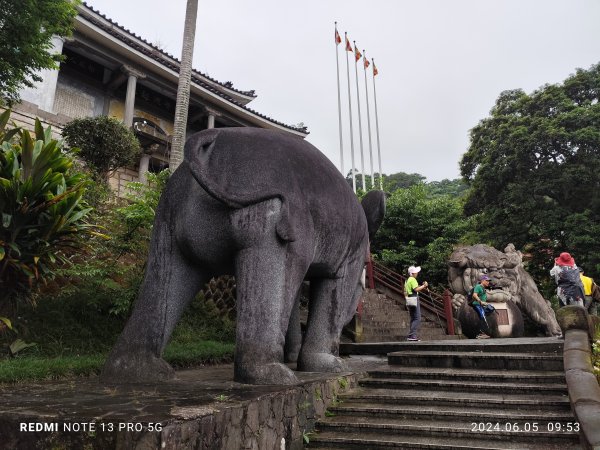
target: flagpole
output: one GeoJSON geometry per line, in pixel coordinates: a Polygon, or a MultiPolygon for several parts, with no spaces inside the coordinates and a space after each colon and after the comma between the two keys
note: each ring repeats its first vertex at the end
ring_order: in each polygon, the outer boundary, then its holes
{"type": "Polygon", "coordinates": [[[358,73],[357,69],[358,59],[356,58],[357,52],[356,42],[354,41],[355,52],[355,73],[357,96],[358,119],[359,125],[360,152],[361,154],[361,171],[362,189],[366,192],[364,169],[364,155],[363,146],[362,127],[361,116],[360,101],[359,88],[358,77],[358,73]]]}
{"type": "Polygon", "coordinates": [[[354,149],[353,140],[353,125],[352,120],[351,97],[350,80],[349,71],[348,48],[349,42],[347,36],[347,32],[345,32],[346,57],[347,65],[348,98],[349,112],[350,135],[351,157],[351,165],[352,163],[351,171],[353,190],[355,194],[356,192],[355,167],[354,149]]]}
{"type": "Polygon", "coordinates": [[[378,119],[378,112],[376,96],[375,73],[376,68],[374,58],[372,59],[374,75],[373,73],[374,106],[375,112],[376,127],[377,145],[378,149],[379,169],[379,173],[380,189],[383,189],[383,185],[382,178],[383,178],[381,161],[381,154],[380,139],[378,119]]]}
{"type": "Polygon", "coordinates": [[[365,87],[366,97],[367,117],[368,127],[369,149],[370,158],[371,180],[371,188],[374,188],[374,177],[373,158],[373,154],[371,132],[370,114],[369,103],[368,91],[367,74],[367,68],[369,63],[366,57],[366,52],[367,51],[363,50],[364,67],[365,87]]]}
{"type": "Polygon", "coordinates": [[[341,41],[337,28],[337,22],[335,22],[335,35],[336,61],[337,83],[338,114],[339,129],[340,151],[340,166],[341,172],[344,177],[346,176],[344,168],[343,141],[342,123],[341,106],[340,84],[339,65],[338,50],[338,46],[341,41]]]}

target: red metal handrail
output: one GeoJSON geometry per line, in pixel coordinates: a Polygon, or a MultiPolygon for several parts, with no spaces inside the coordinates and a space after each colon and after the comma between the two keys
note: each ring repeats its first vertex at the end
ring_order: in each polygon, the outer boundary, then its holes
{"type": "MultiPolygon", "coordinates": [[[[367,273],[369,280],[369,286],[377,287],[378,285],[386,288],[396,294],[396,300],[405,305],[404,290],[404,284],[407,278],[402,275],[371,259],[367,273]]],[[[448,334],[454,334],[454,327],[452,310],[449,299],[429,290],[419,292],[420,306],[436,317],[440,326],[446,330],[448,334]]]]}

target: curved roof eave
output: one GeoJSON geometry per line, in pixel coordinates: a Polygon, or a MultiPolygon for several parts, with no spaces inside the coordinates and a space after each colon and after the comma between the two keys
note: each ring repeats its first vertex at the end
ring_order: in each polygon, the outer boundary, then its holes
{"type": "MultiPolygon", "coordinates": [[[[89,37],[141,67],[163,77],[177,85],[179,76],[179,61],[120,26],[83,3],[79,8],[87,14],[93,15],[98,24],[79,14],[76,18],[76,28],[78,32],[89,37]],[[126,33],[128,39],[133,40],[139,49],[134,48],[113,35],[111,32],[122,34],[126,33]],[[160,61],[146,54],[148,51],[161,54],[161,59],[170,58],[170,64],[166,65],[160,61]]],[[[245,106],[248,102],[256,97],[253,91],[244,92],[229,88],[209,78],[197,71],[193,71],[192,76],[191,89],[193,93],[227,111],[234,113],[243,119],[257,126],[272,129],[278,129],[305,138],[309,133],[305,127],[299,128],[284,124],[257,112],[245,106]]]]}
{"type": "MultiPolygon", "coordinates": [[[[93,8],[84,2],[77,7],[79,11],[78,20],[81,16],[86,20],[92,22],[96,22],[96,25],[102,28],[111,30],[111,32],[120,34],[123,40],[129,40],[137,46],[143,49],[155,58],[163,59],[167,65],[174,65],[178,67],[181,63],[178,59],[132,32],[93,8]]],[[[194,74],[204,82],[215,87],[245,105],[257,97],[254,91],[243,91],[234,88],[230,85],[218,81],[192,68],[194,74]]]]}

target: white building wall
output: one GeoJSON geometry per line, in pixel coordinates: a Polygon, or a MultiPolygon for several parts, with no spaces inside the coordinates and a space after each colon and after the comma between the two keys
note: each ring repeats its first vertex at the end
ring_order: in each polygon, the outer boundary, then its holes
{"type": "MultiPolygon", "coordinates": [[[[59,69],[53,70],[46,69],[39,72],[39,74],[43,80],[39,82],[35,82],[33,88],[26,88],[20,92],[21,99],[37,105],[40,110],[52,113],[54,112],[53,105],[54,107],[55,96],[59,69]]],[[[64,39],[56,36],[52,38],[53,49],[50,52],[61,54],[63,49],[64,39]]]]}

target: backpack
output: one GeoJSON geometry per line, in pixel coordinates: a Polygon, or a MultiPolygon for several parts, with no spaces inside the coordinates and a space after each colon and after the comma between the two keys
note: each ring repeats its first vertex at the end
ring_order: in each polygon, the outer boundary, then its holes
{"type": "Polygon", "coordinates": [[[600,303],[600,288],[594,281],[592,291],[592,295],[593,301],[600,303]]]}
{"type": "Polygon", "coordinates": [[[473,298],[474,288],[475,287],[471,288],[469,292],[467,293],[466,298],[467,303],[469,306],[473,306],[473,298]]]}

